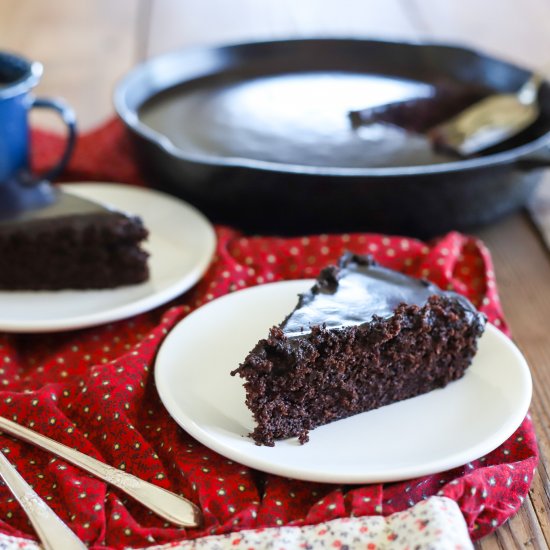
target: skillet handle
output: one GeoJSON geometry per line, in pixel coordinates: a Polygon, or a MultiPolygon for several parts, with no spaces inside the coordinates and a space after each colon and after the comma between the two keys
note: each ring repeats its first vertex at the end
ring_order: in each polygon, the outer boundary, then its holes
{"type": "Polygon", "coordinates": [[[530,170],[542,168],[550,168],[550,143],[548,143],[536,151],[519,159],[517,162],[517,165],[520,169],[528,171],[530,170]]]}

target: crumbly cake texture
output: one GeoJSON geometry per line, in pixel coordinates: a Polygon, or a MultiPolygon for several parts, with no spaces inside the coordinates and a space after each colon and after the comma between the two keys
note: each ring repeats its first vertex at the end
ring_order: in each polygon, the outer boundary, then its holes
{"type": "Polygon", "coordinates": [[[446,292],[429,283],[380,267],[368,257],[348,254],[341,259],[339,267],[329,267],[323,271],[311,291],[300,296],[298,307],[278,326],[271,329],[268,337],[258,343],[232,375],[238,374],[245,379],[246,403],[254,417],[257,426],[250,435],[258,445],[273,446],[276,440],[298,436],[300,443],[308,442],[309,431],[321,425],[441,388],[462,377],[477,351],[477,341],[485,326],[485,318],[463,297],[451,292],[446,292]],[[339,305],[343,312],[342,318],[334,319],[334,305],[339,305]],[[362,308],[353,304],[355,295],[368,303],[362,308]],[[332,312],[328,323],[319,322],[326,310],[332,312]],[[374,296],[374,303],[368,300],[378,287],[382,296],[374,296]],[[308,326],[304,324],[308,318],[314,321],[308,326]],[[297,320],[305,325],[297,330],[297,320]],[[399,301],[404,295],[410,301],[399,301]]]}
{"type": "Polygon", "coordinates": [[[2,261],[0,272],[0,289],[13,290],[101,289],[140,283],[148,279],[149,273],[147,262],[148,254],[141,247],[141,243],[149,234],[140,218],[113,211],[63,217],[34,221],[28,224],[0,226],[0,257],[2,261]]]}

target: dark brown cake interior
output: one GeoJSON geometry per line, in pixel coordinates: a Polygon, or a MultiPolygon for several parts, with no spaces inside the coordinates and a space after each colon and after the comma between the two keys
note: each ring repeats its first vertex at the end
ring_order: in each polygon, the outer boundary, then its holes
{"type": "Polygon", "coordinates": [[[126,285],[140,283],[148,279],[149,273],[147,262],[148,255],[141,247],[141,243],[149,234],[140,218],[112,210],[92,201],[64,193],[56,204],[40,210],[27,212],[16,219],[0,221],[0,256],[2,263],[0,274],[0,288],[7,290],[42,290],[111,288],[126,285]]]}
{"type": "Polygon", "coordinates": [[[483,331],[485,320],[466,299],[454,293],[442,291],[433,285],[378,266],[367,257],[348,255],[342,259],[340,267],[324,270],[313,289],[301,296],[297,307],[279,327],[272,328],[268,338],[259,342],[233,374],[245,378],[246,403],[254,415],[256,427],[251,435],[257,444],[273,445],[275,440],[297,436],[302,443],[308,440],[309,430],[326,423],[370,410],[433,390],[461,377],[475,355],[477,339],[483,331]]]}

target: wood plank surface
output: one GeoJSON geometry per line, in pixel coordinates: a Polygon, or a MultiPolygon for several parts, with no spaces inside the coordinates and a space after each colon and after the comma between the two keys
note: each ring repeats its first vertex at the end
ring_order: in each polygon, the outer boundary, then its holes
{"type": "Polygon", "coordinates": [[[331,36],[352,37],[356,36],[388,39],[415,40],[419,38],[419,32],[411,22],[407,13],[403,11],[399,0],[364,0],[340,0],[336,2],[321,0],[230,0],[210,0],[203,2],[188,0],[155,0],[152,5],[148,52],[149,57],[168,50],[194,44],[215,44],[309,36],[331,36]]]}
{"type": "Polygon", "coordinates": [[[546,0],[484,0],[480,1],[470,0],[450,1],[428,0],[401,0],[419,24],[419,29],[422,39],[447,42],[470,46],[490,54],[495,55],[527,67],[535,68],[550,67],[550,2],[546,0]]]}
{"type": "MultiPolygon", "coordinates": [[[[170,49],[193,44],[217,43],[311,35],[351,36],[455,42],[475,47],[531,67],[539,67],[550,61],[550,0],[463,0],[456,2],[432,0],[341,0],[335,3],[324,0],[141,0],[95,0],[91,2],[68,0],[0,0],[0,48],[18,51],[45,64],[45,75],[37,93],[64,96],[77,111],[81,128],[86,129],[98,124],[112,114],[111,91],[116,80],[138,60],[170,49]]],[[[514,518],[476,546],[482,550],[550,547],[550,344],[548,315],[550,311],[550,256],[526,213],[520,213],[475,232],[491,249],[504,310],[516,342],[525,354],[532,370],[534,382],[534,396],[531,410],[539,438],[541,462],[528,499],[514,518]]],[[[58,122],[50,117],[37,119],[38,124],[59,128],[58,122]]]]}

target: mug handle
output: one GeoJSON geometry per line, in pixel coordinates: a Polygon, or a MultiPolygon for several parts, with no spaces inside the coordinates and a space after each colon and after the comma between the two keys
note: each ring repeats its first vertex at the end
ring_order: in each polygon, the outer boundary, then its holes
{"type": "Polygon", "coordinates": [[[62,156],[58,163],[52,168],[39,176],[40,179],[44,179],[51,181],[60,174],[67,164],[71,156],[76,140],[76,118],[74,110],[64,101],[59,99],[34,97],[36,98],[32,98],[31,108],[43,108],[52,109],[58,112],[66,125],[68,132],[66,145],[62,156]]]}

